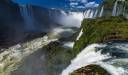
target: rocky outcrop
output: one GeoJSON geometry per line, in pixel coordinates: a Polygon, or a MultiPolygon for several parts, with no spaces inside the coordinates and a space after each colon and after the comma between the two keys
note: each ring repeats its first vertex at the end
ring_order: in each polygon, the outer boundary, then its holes
{"type": "Polygon", "coordinates": [[[89,65],[85,67],[83,67],[77,70],[73,73],[69,74],[72,75],[111,75],[109,73],[102,68],[97,65],[89,65]]]}
{"type": "MultiPolygon", "coordinates": [[[[103,43],[107,44],[111,43],[111,45],[113,41],[119,42],[120,41],[125,41],[125,43],[128,39],[128,20],[125,18],[121,16],[117,17],[112,17],[106,18],[106,17],[94,19],[85,19],[82,24],[81,28],[82,34],[80,31],[79,38],[76,40],[73,51],[71,52],[75,55],[76,55],[88,45],[94,43],[103,43]]],[[[87,66],[83,66],[83,68],[78,69],[72,73],[70,74],[73,75],[111,75],[108,73],[102,68],[96,65],[89,65],[87,66]],[[99,72],[104,72],[104,74],[102,73],[99,72]]],[[[117,49],[112,49],[115,50],[117,49]]],[[[118,54],[118,49],[117,52],[118,54]]]]}
{"type": "Polygon", "coordinates": [[[128,40],[128,20],[126,18],[120,17],[111,17],[107,18],[103,17],[104,18],[92,19],[85,19],[82,24],[81,29],[83,29],[81,37],[77,40],[76,41],[74,48],[75,53],[76,51],[75,55],[76,54],[82,50],[86,46],[93,43],[102,43],[115,40],[128,40]]]}
{"type": "Polygon", "coordinates": [[[0,36],[1,34],[0,39],[0,47],[3,45],[7,45],[8,42],[14,42],[14,38],[16,40],[18,40],[19,38],[23,36],[22,35],[21,32],[22,34],[23,25],[23,21],[20,15],[19,9],[17,5],[12,3],[10,0],[1,0],[0,3],[0,36]],[[16,35],[17,37],[18,39],[16,39],[16,35]]]}

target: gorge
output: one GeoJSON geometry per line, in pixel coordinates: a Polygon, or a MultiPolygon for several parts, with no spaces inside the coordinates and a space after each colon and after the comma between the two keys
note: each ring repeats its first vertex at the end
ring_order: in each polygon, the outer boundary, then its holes
{"type": "Polygon", "coordinates": [[[8,17],[1,15],[0,20],[1,26],[0,24],[1,30],[2,35],[6,35],[6,41],[7,45],[3,39],[4,37],[0,38],[2,45],[0,45],[0,75],[128,75],[128,35],[128,0],[105,0],[100,3],[92,0],[91,1],[87,0],[64,0],[55,2],[52,0],[45,1],[41,0],[26,0],[28,1],[20,0],[16,0],[8,1],[0,1],[0,11],[4,9],[1,14],[6,13],[10,16],[8,17]],[[14,26],[10,26],[10,24],[13,25],[14,26]]]}

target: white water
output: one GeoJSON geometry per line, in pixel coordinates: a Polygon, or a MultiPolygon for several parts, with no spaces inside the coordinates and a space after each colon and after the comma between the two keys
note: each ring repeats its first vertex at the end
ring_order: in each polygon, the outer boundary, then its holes
{"type": "MultiPolygon", "coordinates": [[[[22,44],[18,44],[9,48],[10,49],[3,49],[0,51],[4,51],[0,53],[0,75],[1,75],[40,75],[45,74],[41,72],[45,69],[43,68],[44,66],[43,64],[44,60],[44,55],[43,50],[39,50],[51,42],[56,41],[60,38],[62,37],[61,34],[61,33],[65,32],[74,32],[73,29],[69,28],[64,29],[64,28],[60,27],[62,28],[56,28],[52,30],[48,34],[43,37],[38,38],[28,42],[22,44]],[[10,73],[15,70],[18,70],[18,74],[10,74],[10,73]],[[24,63],[21,64],[21,62],[25,62],[23,60],[24,58],[28,58],[28,60],[24,63]],[[23,67],[19,68],[20,65],[23,65],[23,67]],[[35,73],[39,73],[40,74],[35,74],[35,73]],[[33,61],[34,60],[36,61],[33,61]],[[33,73],[34,71],[34,74],[33,73]]],[[[65,46],[73,47],[74,42],[67,42],[69,43],[65,43],[65,46]]],[[[72,33],[69,35],[74,34],[72,33]]]]}
{"type": "Polygon", "coordinates": [[[68,75],[74,71],[84,66],[86,66],[95,62],[105,59],[109,58],[110,57],[106,55],[102,55],[100,52],[99,50],[99,52],[95,52],[95,47],[97,47],[102,46],[97,44],[93,44],[87,47],[88,48],[83,49],[83,51],[78,54],[76,58],[72,60],[70,65],[63,71],[61,75],[68,75]]]}
{"type": "Polygon", "coordinates": [[[70,28],[57,27],[51,30],[52,32],[53,33],[48,33],[50,39],[52,37],[53,39],[53,36],[57,36],[54,38],[58,37],[62,37],[66,38],[70,36],[72,36],[70,35],[76,32],[72,29],[70,28]]]}
{"type": "Polygon", "coordinates": [[[102,17],[103,15],[104,10],[104,6],[102,6],[99,17],[102,17]]]}
{"type": "Polygon", "coordinates": [[[83,30],[82,28],[76,40],[80,40],[79,39],[82,35],[83,34],[83,30]]]}
{"type": "Polygon", "coordinates": [[[113,9],[112,16],[116,16],[117,9],[117,5],[118,1],[116,1],[114,6],[113,9]]]}
{"type": "Polygon", "coordinates": [[[97,17],[98,11],[98,9],[96,9],[94,14],[94,18],[97,17]]]}
{"type": "Polygon", "coordinates": [[[98,12],[97,8],[93,9],[89,9],[85,10],[84,14],[84,18],[93,18],[97,17],[97,12],[98,12]]]}
{"type": "Polygon", "coordinates": [[[52,20],[53,20],[57,23],[61,25],[67,26],[70,27],[80,27],[81,23],[81,22],[84,18],[83,13],[81,12],[69,12],[71,11],[67,12],[63,11],[64,10],[60,10],[56,12],[53,12],[49,13],[53,16],[51,16],[52,20]]]}
{"type": "Polygon", "coordinates": [[[127,75],[123,73],[127,72],[126,71],[124,68],[120,67],[116,67],[112,65],[102,62],[97,62],[96,64],[101,66],[102,67],[112,75],[127,75]]]}
{"type": "Polygon", "coordinates": [[[116,0],[115,4],[113,8],[112,16],[116,16],[121,14],[123,9],[125,9],[122,7],[124,7],[122,3],[122,5],[118,4],[118,2],[123,2],[124,3],[125,0],[116,0]]]}
{"type": "Polygon", "coordinates": [[[101,66],[103,68],[112,75],[128,75],[128,65],[127,67],[128,63],[128,43],[114,43],[110,45],[102,44],[94,44],[90,45],[84,49],[78,54],[76,58],[72,60],[70,65],[65,69],[63,71],[61,74],[62,75],[68,75],[74,71],[82,67],[84,67],[88,65],[95,64],[101,66]],[[103,48],[110,48],[106,50],[106,49],[103,48]],[[98,51],[97,49],[98,47],[98,51]]]}
{"type": "Polygon", "coordinates": [[[86,13],[84,14],[86,19],[87,18],[91,15],[90,14],[91,10],[86,10],[86,13]]]}
{"type": "Polygon", "coordinates": [[[81,25],[82,20],[85,18],[93,18],[97,16],[97,13],[96,14],[94,13],[98,11],[95,11],[95,9],[90,9],[92,8],[85,10],[84,12],[80,11],[79,12],[77,11],[68,11],[58,10],[54,9],[53,11],[49,13],[51,19],[55,21],[57,23],[61,25],[62,25],[70,27],[78,27],[78,29],[81,25]]]}
{"type": "Polygon", "coordinates": [[[63,46],[69,48],[73,48],[74,44],[74,42],[66,42],[66,44],[65,42],[63,46]]]}

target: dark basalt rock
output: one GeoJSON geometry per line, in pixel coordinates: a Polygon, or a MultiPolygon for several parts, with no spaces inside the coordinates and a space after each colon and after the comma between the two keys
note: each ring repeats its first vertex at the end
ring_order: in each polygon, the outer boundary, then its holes
{"type": "Polygon", "coordinates": [[[84,67],[83,67],[77,70],[70,74],[71,75],[110,75],[106,70],[101,67],[97,65],[89,65],[84,67]]]}

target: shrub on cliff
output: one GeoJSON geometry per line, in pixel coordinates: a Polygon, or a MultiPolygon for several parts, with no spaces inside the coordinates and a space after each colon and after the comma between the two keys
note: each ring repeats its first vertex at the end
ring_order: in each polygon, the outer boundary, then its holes
{"type": "Polygon", "coordinates": [[[122,16],[118,16],[120,17],[105,17],[94,19],[87,19],[83,20],[82,24],[81,29],[83,29],[83,33],[81,37],[80,36],[79,40],[76,40],[75,44],[73,49],[75,50],[73,52],[75,56],[78,52],[79,52],[89,44],[95,43],[99,43],[108,41],[113,40],[127,40],[128,38],[128,20],[122,16]]]}

